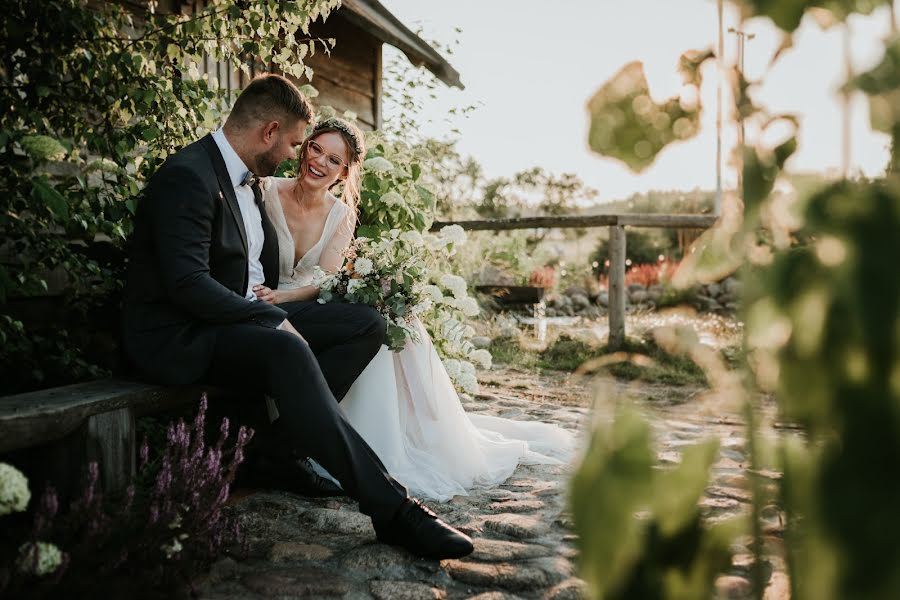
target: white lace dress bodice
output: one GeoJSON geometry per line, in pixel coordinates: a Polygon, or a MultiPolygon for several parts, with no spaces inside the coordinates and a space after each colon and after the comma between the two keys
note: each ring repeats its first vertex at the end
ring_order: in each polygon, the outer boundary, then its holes
{"type": "Polygon", "coordinates": [[[294,289],[311,285],[315,267],[320,265],[324,254],[339,256],[351,237],[355,222],[351,208],[331,194],[326,195],[333,203],[328,214],[319,240],[302,256],[298,262],[294,263],[295,249],[294,240],[288,226],[278,191],[281,186],[288,185],[292,179],[271,177],[269,185],[263,191],[264,206],[277,235],[279,250],[279,289],[294,289]]]}

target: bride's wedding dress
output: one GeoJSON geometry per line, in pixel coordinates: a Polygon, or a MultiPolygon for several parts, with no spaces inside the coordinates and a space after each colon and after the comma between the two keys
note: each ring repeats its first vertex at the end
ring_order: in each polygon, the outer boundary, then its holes
{"type": "MultiPolygon", "coordinates": [[[[384,346],[354,383],[340,405],[347,419],[375,451],[393,477],[409,489],[412,494],[440,501],[467,494],[471,488],[493,486],[506,480],[520,464],[563,464],[574,454],[574,438],[571,432],[547,423],[514,420],[465,412],[453,385],[424,327],[417,322],[420,342],[408,341],[403,351],[393,353],[384,346]]],[[[277,192],[277,186],[286,180],[274,178],[273,184],[264,193],[266,210],[278,235],[280,255],[280,289],[293,289],[311,285],[314,266],[334,270],[340,266],[340,254],[352,238],[355,216],[348,206],[329,195],[334,200],[319,241],[294,265],[294,245],[277,192]]]]}

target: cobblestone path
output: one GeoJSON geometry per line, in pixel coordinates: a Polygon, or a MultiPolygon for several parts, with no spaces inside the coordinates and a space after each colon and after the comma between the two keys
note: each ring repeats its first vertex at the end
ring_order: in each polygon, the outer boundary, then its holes
{"type": "MultiPolygon", "coordinates": [[[[584,598],[584,584],[577,578],[575,540],[566,511],[566,482],[573,466],[521,466],[510,480],[494,489],[476,491],[443,504],[430,504],[441,517],[475,538],[475,554],[461,560],[433,561],[416,558],[399,549],[377,543],[370,522],[349,499],[310,500],[279,492],[238,493],[234,506],[249,537],[249,553],[239,560],[229,557],[219,560],[198,586],[201,597],[213,599],[284,598],[329,598],[394,600],[438,598],[492,600],[523,598],[562,600],[584,598]]],[[[720,457],[702,506],[709,519],[725,518],[748,509],[749,496],[746,483],[746,448],[743,427],[738,416],[704,405],[702,390],[655,389],[651,386],[643,390],[643,405],[656,431],[662,463],[678,462],[681,448],[712,434],[722,439],[720,457]]],[[[464,401],[466,410],[518,419],[538,419],[583,432],[589,425],[591,392],[587,383],[564,376],[506,371],[491,371],[481,396],[464,401]]],[[[773,558],[766,565],[769,578],[766,600],[788,598],[780,556],[781,516],[774,509],[766,528],[773,558]]],[[[752,559],[746,546],[739,543],[732,572],[719,578],[716,593],[721,598],[749,598],[748,570],[752,559]]]]}

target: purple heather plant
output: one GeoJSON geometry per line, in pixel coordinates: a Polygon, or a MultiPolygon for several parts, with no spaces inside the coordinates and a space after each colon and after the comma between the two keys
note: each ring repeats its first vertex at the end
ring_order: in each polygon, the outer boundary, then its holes
{"type": "Polygon", "coordinates": [[[134,482],[118,497],[106,500],[98,487],[99,471],[97,463],[88,464],[83,490],[64,513],[60,513],[57,494],[51,486],[45,489],[36,508],[28,543],[53,542],[63,553],[63,563],[51,576],[41,579],[14,570],[5,587],[0,577],[0,592],[8,591],[23,597],[50,597],[64,585],[67,593],[89,593],[107,578],[145,576],[151,585],[167,587],[186,583],[199,569],[204,567],[230,544],[244,542],[237,521],[224,510],[238,467],[243,460],[245,446],[254,434],[250,428],[240,427],[231,448],[226,449],[231,427],[228,418],[222,419],[216,444],[207,444],[204,434],[208,400],[202,395],[197,415],[189,427],[183,420],[168,425],[165,446],[155,460],[145,438],[139,452],[139,470],[134,482]]]}

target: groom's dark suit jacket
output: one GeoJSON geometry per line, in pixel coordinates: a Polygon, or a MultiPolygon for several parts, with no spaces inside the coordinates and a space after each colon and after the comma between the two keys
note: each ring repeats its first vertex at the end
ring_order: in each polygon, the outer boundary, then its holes
{"type": "MultiPolygon", "coordinates": [[[[194,382],[201,378],[209,366],[218,325],[250,323],[274,329],[285,319],[285,311],[271,304],[248,301],[244,296],[248,282],[248,256],[246,232],[234,189],[221,154],[210,134],[168,158],[150,180],[138,205],[130,248],[128,274],[124,299],[124,345],[127,353],[145,376],[160,383],[179,384],[194,382]]],[[[278,249],[276,236],[261,204],[261,195],[257,187],[254,192],[260,207],[265,238],[261,259],[268,287],[276,289],[278,281],[278,249]]]]}

